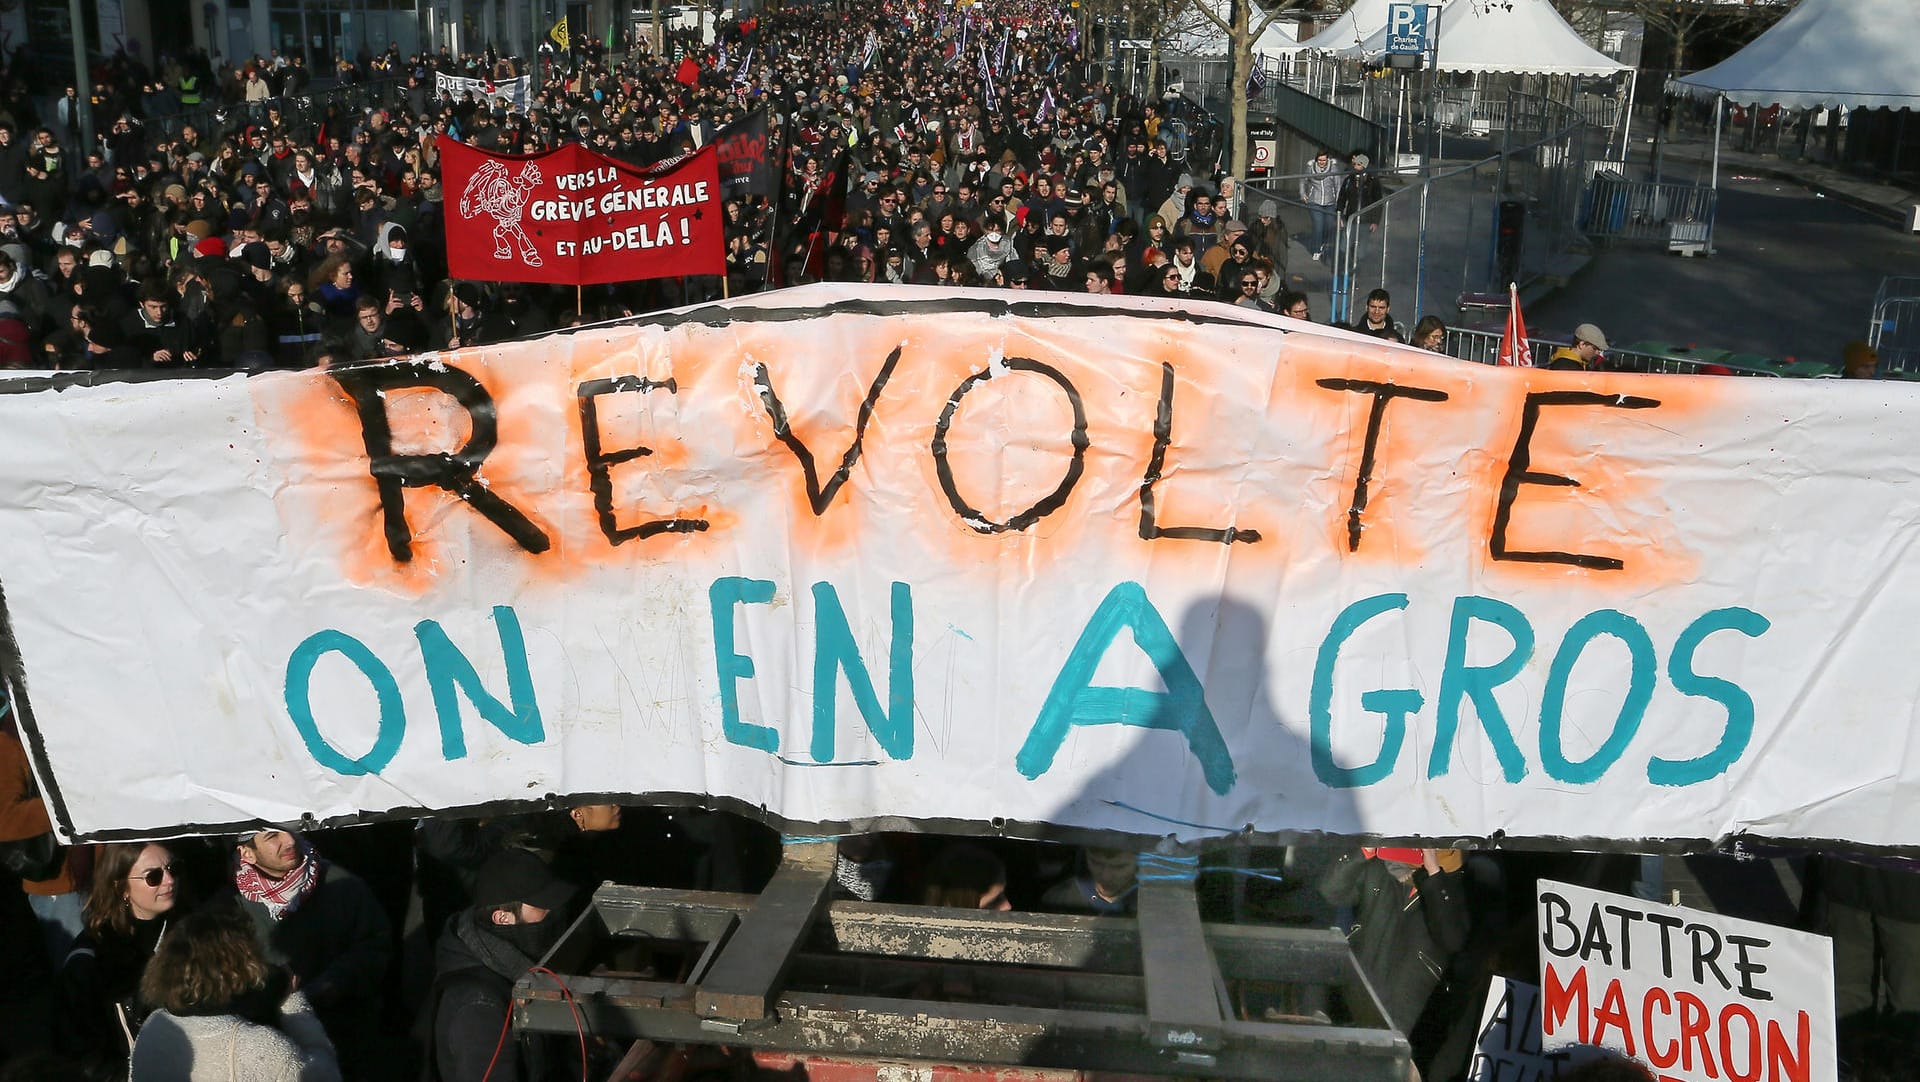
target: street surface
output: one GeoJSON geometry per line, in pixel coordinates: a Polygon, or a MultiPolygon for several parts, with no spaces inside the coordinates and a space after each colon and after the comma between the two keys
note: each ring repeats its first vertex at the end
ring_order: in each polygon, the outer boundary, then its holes
{"type": "Polygon", "coordinates": [[[1564,331],[1582,322],[1595,322],[1617,347],[1645,339],[1801,359],[1836,359],[1845,341],[1865,338],[1874,295],[1883,276],[1920,274],[1920,236],[1905,234],[1838,201],[1822,198],[1784,181],[1730,176],[1723,170],[1713,258],[1682,258],[1651,246],[1625,245],[1598,251],[1593,262],[1563,290],[1525,310],[1530,329],[1564,331]]]}

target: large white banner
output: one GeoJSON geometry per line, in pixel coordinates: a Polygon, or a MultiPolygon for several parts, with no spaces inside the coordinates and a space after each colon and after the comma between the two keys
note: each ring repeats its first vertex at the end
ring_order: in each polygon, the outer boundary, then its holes
{"type": "Polygon", "coordinates": [[[1548,1055],[1593,1045],[1650,1065],[1663,1082],[1834,1082],[1837,1076],[1831,940],[1821,936],[1674,905],[1658,905],[1630,897],[1542,880],[1537,891],[1541,980],[1537,1012],[1540,1046],[1548,1055]]]}
{"type": "Polygon", "coordinates": [[[1920,601],[1914,388],[1892,385],[1495,370],[1228,307],[1043,297],[1009,309],[1005,295],[824,287],[383,367],[0,393],[0,575],[29,735],[64,830],[89,838],[618,793],[722,801],[787,822],[833,826],[893,819],[985,830],[1049,824],[1151,835],[1314,830],[1441,838],[1713,839],[1736,833],[1893,846],[1919,842],[1920,769],[1907,754],[1920,674],[1908,655],[1920,601]]]}

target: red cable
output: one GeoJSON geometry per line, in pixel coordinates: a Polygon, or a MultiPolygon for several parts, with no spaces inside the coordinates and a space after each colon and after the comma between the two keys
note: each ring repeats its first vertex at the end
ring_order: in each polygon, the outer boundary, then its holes
{"type": "Polygon", "coordinates": [[[535,966],[530,968],[530,973],[543,973],[553,979],[560,989],[567,1004],[576,1027],[581,1058],[582,1082],[589,1082],[587,1053],[583,1020],[578,1010],[575,998],[569,987],[560,975],[545,966],[535,966]]]}
{"type": "Polygon", "coordinates": [[[511,998],[510,996],[507,1012],[494,1050],[487,1067],[482,1077],[482,1082],[488,1082],[495,1066],[511,1023],[512,1013],[511,998]]]}
{"type": "MultiPolygon", "coordinates": [[[[545,966],[535,966],[529,968],[529,973],[543,973],[552,978],[560,988],[574,1021],[579,1042],[582,1072],[582,1082],[589,1082],[587,1053],[583,1020],[578,1010],[573,993],[560,975],[545,966]]],[[[482,1077],[482,1082],[488,1082],[496,1065],[512,1020],[512,1007],[510,1002],[495,1048],[482,1077]]]]}

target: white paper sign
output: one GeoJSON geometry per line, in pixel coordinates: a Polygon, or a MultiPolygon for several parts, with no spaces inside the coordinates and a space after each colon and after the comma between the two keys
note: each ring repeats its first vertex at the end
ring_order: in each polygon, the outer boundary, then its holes
{"type": "Polygon", "coordinates": [[[1495,975],[1491,982],[1482,1013],[1474,1054],[1467,1076],[1471,1082],[1548,1082],[1557,1077],[1558,1070],[1567,1057],[1563,1054],[1547,1055],[1542,1052],[1538,985],[1495,975]]]}
{"type": "Polygon", "coordinates": [[[1744,1079],[1754,1082],[1832,1082],[1837,1077],[1831,941],[1823,936],[1542,880],[1539,885],[1542,1047],[1549,1052],[1574,1043],[1606,1047],[1650,1065],[1664,1081],[1699,1082],[1744,1079]]]}
{"type": "Polygon", "coordinates": [[[1907,543],[1920,519],[1919,389],[1904,384],[1611,375],[1489,368],[1221,304],[822,286],[391,366],[0,393],[0,653],[62,830],[90,838],[498,805],[590,794],[703,800],[809,828],[902,819],[981,832],[1042,823],[1147,835],[1309,830],[1408,837],[1715,838],[1737,834],[1919,844],[1920,769],[1901,759],[1920,682],[1908,643],[1920,616],[1920,568],[1907,543]]]}
{"type": "Polygon", "coordinates": [[[522,76],[498,81],[436,73],[436,96],[455,101],[471,93],[477,101],[492,101],[522,109],[527,108],[530,76],[522,76]]]}

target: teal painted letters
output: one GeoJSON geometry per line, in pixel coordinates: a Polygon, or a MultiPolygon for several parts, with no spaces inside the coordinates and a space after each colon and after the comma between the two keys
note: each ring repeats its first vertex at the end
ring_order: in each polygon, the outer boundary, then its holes
{"type": "Polygon", "coordinates": [[[834,729],[839,673],[844,671],[858,711],[884,751],[896,761],[912,757],[914,744],[914,690],[912,664],[913,616],[911,592],[907,583],[893,582],[891,590],[892,630],[888,662],[889,702],[883,713],[869,670],[860,654],[844,610],[831,584],[818,581],[812,588],[815,603],[816,637],[813,676],[813,729],[810,753],[815,762],[833,762],[835,738],[834,729]]]}
{"type": "Polygon", "coordinates": [[[380,773],[397,753],[406,729],[404,707],[397,682],[388,667],[361,641],[339,630],[325,629],[306,638],[291,652],[283,692],[289,714],[308,751],[319,764],[342,775],[355,776],[380,773]],[[319,659],[329,652],[338,652],[358,668],[375,691],[380,714],[374,747],[358,758],[349,757],[333,747],[318,731],[310,700],[312,672],[319,659]]]}
{"type": "Polygon", "coordinates": [[[517,743],[535,745],[546,738],[533,684],[523,634],[515,612],[510,606],[495,606],[491,612],[499,634],[505,666],[510,704],[504,704],[484,688],[471,661],[452,641],[438,622],[424,619],[414,627],[438,718],[443,757],[449,761],[465,757],[467,750],[460,713],[460,695],[472,703],[480,718],[517,743]]]}
{"type": "Polygon", "coordinates": [[[716,579],[709,590],[715,659],[721,703],[723,736],[730,743],[770,753],[778,751],[779,733],[770,726],[743,722],[740,717],[737,681],[751,678],[755,671],[752,659],[735,651],[734,608],[739,605],[771,603],[776,589],[771,581],[729,576],[716,579]]]}
{"type": "Polygon", "coordinates": [[[1169,628],[1137,582],[1123,582],[1113,587],[1089,620],[1062,667],[1016,759],[1016,769],[1030,781],[1049,770],[1071,727],[1118,724],[1183,732],[1210,789],[1220,795],[1231,790],[1236,780],[1231,754],[1206,703],[1203,688],[1169,628]],[[1101,658],[1123,629],[1129,630],[1138,646],[1152,661],[1168,691],[1153,692],[1132,688],[1093,687],[1089,684],[1101,658]]]}

